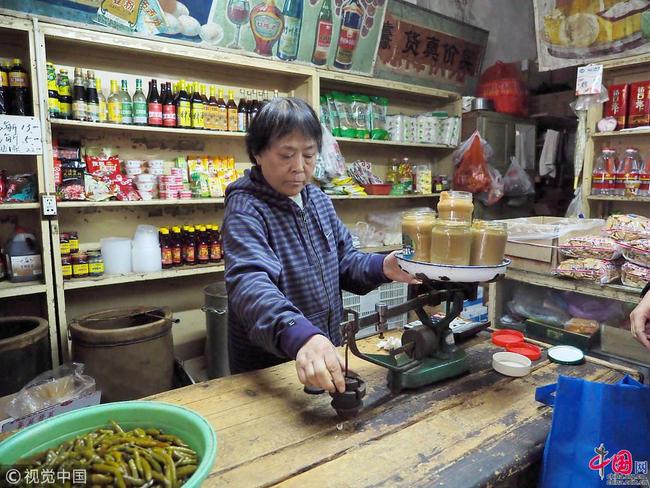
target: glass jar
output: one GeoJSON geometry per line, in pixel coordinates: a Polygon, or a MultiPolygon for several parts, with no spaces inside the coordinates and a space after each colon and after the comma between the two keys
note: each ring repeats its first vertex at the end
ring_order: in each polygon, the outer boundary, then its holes
{"type": "Polygon", "coordinates": [[[65,233],[63,233],[59,235],[60,253],[63,256],[69,255],[71,251],[70,247],[69,238],[69,234],[65,233]]]}
{"type": "Polygon", "coordinates": [[[61,260],[62,271],[62,275],[64,280],[68,280],[72,279],[73,274],[72,267],[72,261],[71,257],[68,253],[67,255],[62,255],[61,260]]]}
{"type": "Polygon", "coordinates": [[[507,240],[507,224],[499,222],[477,221],[472,225],[471,233],[472,237],[470,264],[473,266],[492,266],[499,265],[503,262],[507,240]]]}
{"type": "Polygon", "coordinates": [[[404,258],[424,262],[430,262],[431,231],[436,218],[434,211],[412,211],[404,214],[402,218],[402,238],[404,253],[404,258]]]}
{"type": "Polygon", "coordinates": [[[87,278],[89,275],[88,257],[86,253],[77,253],[71,255],[72,265],[73,278],[87,278]]]}
{"type": "Polygon", "coordinates": [[[104,263],[103,258],[100,250],[88,251],[88,260],[89,276],[95,278],[103,276],[104,272],[104,263]]]}
{"type": "Polygon", "coordinates": [[[466,266],[470,264],[471,245],[472,243],[470,222],[462,220],[436,220],[432,228],[431,237],[430,259],[432,263],[439,264],[466,266]]]}
{"type": "Polygon", "coordinates": [[[457,220],[471,222],[474,208],[472,201],[472,194],[468,192],[454,191],[447,192],[443,191],[440,196],[437,208],[438,210],[438,215],[441,220],[457,220]]]}
{"type": "Polygon", "coordinates": [[[75,231],[73,231],[68,233],[69,238],[70,252],[74,254],[79,252],[79,244],[78,233],[75,231]]]}

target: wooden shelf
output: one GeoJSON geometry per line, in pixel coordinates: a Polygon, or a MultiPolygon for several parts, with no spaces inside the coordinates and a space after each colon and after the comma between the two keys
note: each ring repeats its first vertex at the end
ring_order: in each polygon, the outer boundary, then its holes
{"type": "Polygon", "coordinates": [[[456,149],[456,146],[442,145],[420,143],[416,143],[393,141],[349,138],[341,137],[336,137],[336,140],[341,143],[347,144],[378,145],[401,147],[426,148],[433,149],[443,149],[452,150],[456,149]]]}
{"type": "Polygon", "coordinates": [[[638,303],[640,300],[640,289],[619,285],[599,285],[589,281],[581,280],[561,279],[554,276],[541,274],[519,270],[509,269],[506,275],[506,279],[558,290],[575,292],[597,297],[611,299],[631,303],[638,303]]]}
{"type": "Polygon", "coordinates": [[[650,135],[650,127],[645,127],[637,129],[629,130],[625,129],[617,131],[607,132],[597,132],[592,134],[592,137],[598,138],[602,138],[622,136],[646,135],[650,135]]]}
{"type": "Polygon", "coordinates": [[[110,207],[141,207],[166,206],[211,205],[209,204],[220,205],[224,203],[224,198],[205,198],[201,199],[166,200],[157,199],[146,201],[104,201],[100,202],[84,201],[69,201],[59,202],[57,205],[58,208],[87,208],[110,207]]]}
{"type": "Polygon", "coordinates": [[[0,211],[10,211],[19,210],[36,209],[40,208],[40,204],[37,202],[30,202],[28,203],[0,203],[0,211]]]}
{"type": "Polygon", "coordinates": [[[213,264],[209,265],[203,265],[191,266],[174,269],[168,269],[157,272],[149,273],[134,273],[123,275],[107,275],[103,277],[95,279],[74,279],[63,283],[64,290],[73,290],[104,286],[116,285],[137,282],[176,278],[181,277],[224,272],[224,266],[220,264],[213,264]]]}
{"type": "Polygon", "coordinates": [[[586,198],[595,201],[611,201],[639,203],[644,202],[650,202],[650,197],[630,197],[618,196],[596,195],[591,195],[586,198]]]}
{"type": "Polygon", "coordinates": [[[45,284],[34,282],[18,283],[14,283],[3,281],[0,284],[0,298],[4,298],[37,294],[41,293],[45,293],[47,288],[45,284]]]}
{"type": "Polygon", "coordinates": [[[246,132],[238,132],[216,131],[196,129],[173,128],[163,127],[142,126],[122,124],[91,122],[61,119],[52,119],[51,124],[53,129],[60,128],[71,128],[89,130],[102,130],[127,131],[135,133],[169,134],[227,138],[245,138],[246,132]]]}
{"type": "Polygon", "coordinates": [[[438,192],[433,194],[423,195],[417,194],[401,195],[368,195],[364,196],[350,195],[329,195],[332,200],[359,200],[382,199],[403,199],[426,198],[437,198],[441,195],[438,192]]]}

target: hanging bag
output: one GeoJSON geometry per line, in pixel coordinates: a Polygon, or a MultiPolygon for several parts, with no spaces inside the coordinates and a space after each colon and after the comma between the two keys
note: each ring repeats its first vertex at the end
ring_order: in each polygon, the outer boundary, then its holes
{"type": "Polygon", "coordinates": [[[648,486],[650,462],[650,388],[627,376],[615,384],[596,383],[578,378],[559,376],[557,383],[537,388],[535,400],[554,407],[551,429],[544,450],[540,488],[589,488],[613,486],[648,486]]]}

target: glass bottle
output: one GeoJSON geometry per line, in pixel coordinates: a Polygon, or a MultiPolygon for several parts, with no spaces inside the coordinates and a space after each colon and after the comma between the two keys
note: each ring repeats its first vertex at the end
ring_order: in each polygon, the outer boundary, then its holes
{"type": "Polygon", "coordinates": [[[82,121],[86,121],[86,92],[82,70],[81,68],[76,67],[74,70],[73,95],[72,102],[72,116],[74,120],[82,121]]]}
{"type": "Polygon", "coordinates": [[[103,91],[101,80],[100,78],[96,78],[95,83],[96,83],[96,87],[98,98],[98,116],[99,122],[108,122],[108,109],[106,97],[104,96],[103,91]]]}
{"type": "Polygon", "coordinates": [[[182,266],[183,262],[183,240],[180,227],[174,226],[172,229],[172,237],[171,241],[172,253],[172,261],[174,267],[182,266]]]}
{"type": "Polygon", "coordinates": [[[210,96],[205,111],[205,128],[211,130],[218,130],[218,104],[216,96],[216,88],[213,84],[209,88],[210,96]]]}
{"type": "Polygon", "coordinates": [[[283,8],[284,26],[278,43],[277,52],[278,58],[285,61],[292,61],[297,58],[299,49],[303,17],[303,0],[286,0],[283,8]]]}
{"type": "Polygon", "coordinates": [[[318,17],[315,32],[315,37],[314,48],[312,56],[312,63],[318,66],[326,65],[332,38],[333,25],[331,5],[331,0],[323,0],[323,2],[318,17]]]}
{"type": "Polygon", "coordinates": [[[221,131],[228,131],[228,113],[227,104],[224,98],[224,89],[220,88],[218,91],[217,108],[217,129],[221,131]]]}
{"type": "Polygon", "coordinates": [[[240,93],[240,98],[239,103],[237,109],[237,130],[240,132],[246,132],[248,127],[247,126],[247,111],[246,107],[247,105],[247,101],[245,97],[245,90],[241,88],[240,93]]]}
{"type": "Polygon", "coordinates": [[[157,80],[152,79],[148,96],[145,101],[146,105],[146,124],[153,126],[159,127],[163,125],[163,120],[162,103],[158,89],[157,80]]]}
{"type": "Polygon", "coordinates": [[[91,122],[99,122],[100,112],[100,103],[94,71],[90,70],[87,72],[88,80],[88,87],[86,91],[87,100],[86,101],[86,119],[91,122]]]}
{"type": "Polygon", "coordinates": [[[362,22],[364,15],[364,11],[360,4],[359,0],[349,0],[343,5],[341,13],[341,25],[339,33],[339,39],[335,59],[333,64],[335,68],[349,70],[352,66],[353,57],[358,41],[362,22]]]}
{"type": "Polygon", "coordinates": [[[166,92],[163,101],[162,109],[163,113],[163,126],[168,127],[175,127],[177,123],[176,120],[176,107],[174,103],[174,95],[172,91],[172,87],[171,82],[166,82],[166,92]]]}
{"type": "Polygon", "coordinates": [[[177,126],[183,128],[190,128],[192,124],[191,113],[190,97],[186,89],[186,84],[185,80],[181,80],[179,86],[179,90],[178,95],[176,112],[177,114],[177,126]]]}
{"type": "Polygon", "coordinates": [[[195,82],[192,89],[193,93],[190,100],[191,108],[192,128],[197,129],[205,129],[204,121],[204,117],[205,109],[203,100],[199,90],[199,84],[195,82]]]}
{"type": "Polygon", "coordinates": [[[61,68],[58,79],[58,89],[60,105],[60,117],[63,119],[72,119],[72,99],[70,87],[70,83],[67,70],[61,68]]]}
{"type": "Polygon", "coordinates": [[[15,58],[10,69],[8,78],[9,86],[9,107],[8,114],[13,115],[25,116],[32,114],[31,99],[29,95],[29,83],[27,71],[23,66],[21,59],[15,58]]]}
{"type": "Polygon", "coordinates": [[[121,80],[121,90],[120,95],[121,105],[122,119],[122,123],[130,125],[133,124],[133,105],[131,97],[128,90],[128,80],[121,80]]]}
{"type": "Polygon", "coordinates": [[[133,121],[134,125],[142,126],[147,125],[148,119],[148,106],[147,99],[144,94],[142,88],[142,79],[136,79],[136,90],[133,97],[133,121]]]}
{"type": "MultiPolygon", "coordinates": [[[[60,104],[58,91],[56,71],[53,63],[48,62],[47,65],[48,93],[48,107],[50,118],[59,118],[60,114],[60,104]]],[[[0,113],[6,113],[6,109],[4,112],[3,110],[5,106],[4,101],[5,100],[4,95],[8,88],[8,80],[7,75],[4,71],[0,71],[2,78],[2,83],[0,95],[2,99],[2,103],[0,103],[0,113]]]]}
{"type": "Polygon", "coordinates": [[[122,102],[120,94],[118,90],[118,80],[110,80],[110,94],[107,102],[108,108],[108,122],[113,123],[122,123],[122,102]]]}
{"type": "Polygon", "coordinates": [[[238,109],[237,105],[234,100],[234,93],[233,89],[228,91],[227,114],[227,131],[234,132],[238,131],[238,109]]]}

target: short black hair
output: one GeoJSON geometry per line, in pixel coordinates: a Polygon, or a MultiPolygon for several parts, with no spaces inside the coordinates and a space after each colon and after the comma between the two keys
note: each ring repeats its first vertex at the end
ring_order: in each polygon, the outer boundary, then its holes
{"type": "Polygon", "coordinates": [[[258,113],[249,127],[246,137],[246,147],[251,163],[256,164],[255,155],[258,155],[270,146],[273,140],[284,137],[297,130],[305,136],[316,141],[319,153],[322,148],[322,128],[317,116],[312,107],[302,99],[291,97],[285,98],[275,98],[264,106],[258,113]]]}

